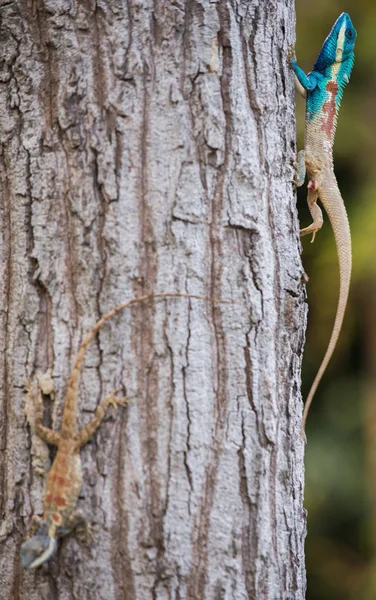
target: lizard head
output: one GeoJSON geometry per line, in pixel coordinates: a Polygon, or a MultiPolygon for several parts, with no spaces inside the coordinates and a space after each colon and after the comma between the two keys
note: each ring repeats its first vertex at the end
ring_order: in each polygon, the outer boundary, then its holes
{"type": "Polygon", "coordinates": [[[350,76],[351,70],[353,64],[355,40],[357,34],[349,15],[343,12],[337,19],[323,45],[320,53],[314,67],[315,70],[323,72],[328,68],[332,67],[336,63],[349,63],[348,68],[349,72],[344,73],[348,80],[350,76]]]}
{"type": "Polygon", "coordinates": [[[24,568],[36,568],[51,558],[51,556],[55,553],[57,546],[57,541],[55,537],[51,537],[48,535],[41,529],[38,533],[23,543],[21,547],[21,562],[24,568]]]}

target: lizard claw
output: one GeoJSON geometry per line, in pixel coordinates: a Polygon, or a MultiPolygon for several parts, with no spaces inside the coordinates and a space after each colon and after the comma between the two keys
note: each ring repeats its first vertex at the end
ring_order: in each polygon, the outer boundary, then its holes
{"type": "Polygon", "coordinates": [[[290,45],[288,48],[287,54],[287,58],[290,65],[290,67],[292,62],[295,58],[295,50],[294,46],[290,45]]]}

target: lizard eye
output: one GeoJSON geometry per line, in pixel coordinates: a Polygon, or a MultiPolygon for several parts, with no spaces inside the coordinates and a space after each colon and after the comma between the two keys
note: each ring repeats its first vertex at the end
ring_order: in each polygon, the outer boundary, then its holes
{"type": "Polygon", "coordinates": [[[354,35],[354,33],[352,29],[348,29],[345,34],[348,39],[353,39],[354,35]]]}

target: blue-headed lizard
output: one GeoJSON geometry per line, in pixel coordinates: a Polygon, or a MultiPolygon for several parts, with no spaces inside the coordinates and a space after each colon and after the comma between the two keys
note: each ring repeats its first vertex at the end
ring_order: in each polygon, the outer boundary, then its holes
{"type": "Polygon", "coordinates": [[[303,436],[308,412],[314,395],[335,348],[342,325],[348,297],[350,283],[352,258],[350,229],[346,211],[333,169],[333,145],[338,113],[344,89],[349,80],[354,62],[354,50],[356,31],[347,13],[341,13],[325,41],[312,70],[307,76],[293,59],[291,64],[296,76],[296,88],[306,99],[305,148],[298,156],[298,163],[296,185],[303,185],[306,171],[308,176],[308,204],[313,220],[311,225],[301,230],[301,236],[312,234],[312,243],[316,233],[322,226],[323,218],[321,210],[317,203],[318,198],[325,208],[332,226],[336,243],[339,263],[340,281],[339,297],[333,330],[326,353],[309,392],[304,408],[303,419],[303,436]]]}

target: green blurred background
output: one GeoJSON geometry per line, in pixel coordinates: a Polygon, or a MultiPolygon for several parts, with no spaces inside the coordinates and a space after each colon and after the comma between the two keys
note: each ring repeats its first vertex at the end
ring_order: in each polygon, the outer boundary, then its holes
{"type": "MultiPolygon", "coordinates": [[[[353,273],[350,297],[342,334],[333,358],[312,405],[307,426],[305,507],[308,511],[308,534],[306,544],[308,583],[307,600],[376,600],[376,0],[296,0],[297,34],[296,53],[298,64],[307,72],[312,68],[324,40],[339,14],[344,11],[348,12],[358,33],[355,50],[355,64],[351,80],[345,91],[339,116],[334,152],[335,171],[350,219],[353,243],[353,273]]],[[[303,393],[305,398],[325,352],[333,324],[338,294],[338,264],[332,231],[326,216],[323,228],[312,245],[309,238],[303,238],[303,264],[310,279],[307,286],[309,308],[307,338],[303,366],[303,393]]],[[[306,205],[306,189],[302,188],[298,194],[299,219],[303,228],[311,222],[306,205]]],[[[297,96],[298,147],[302,149],[304,130],[304,101],[297,96]]]]}

